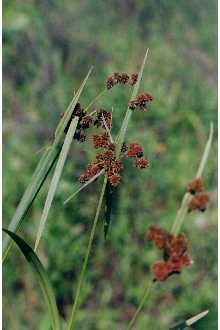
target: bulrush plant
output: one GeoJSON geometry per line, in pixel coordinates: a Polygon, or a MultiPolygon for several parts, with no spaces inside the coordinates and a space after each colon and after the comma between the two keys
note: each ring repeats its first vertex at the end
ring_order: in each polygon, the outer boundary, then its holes
{"type": "MultiPolygon", "coordinates": [[[[134,111],[146,112],[150,107],[153,97],[149,91],[140,93],[139,89],[148,53],[147,50],[139,73],[116,72],[108,77],[104,88],[86,108],[82,106],[79,99],[90,73],[90,71],[65,112],[61,114],[61,118],[55,133],[54,141],[40,161],[37,168],[8,228],[3,230],[9,235],[4,244],[4,260],[6,259],[13,242],[15,242],[36,274],[47,305],[53,330],[65,329],[70,330],[76,328],[76,320],[81,301],[81,293],[85,279],[86,271],[96,230],[97,224],[105,201],[107,209],[103,225],[105,239],[107,235],[111,218],[112,196],[117,188],[123,183],[123,171],[125,164],[124,159],[131,158],[135,170],[150,170],[150,161],[145,155],[143,146],[137,141],[125,142],[129,122],[134,111]],[[90,139],[96,154],[79,176],[77,186],[73,193],[63,202],[66,204],[81,191],[98,178],[103,176],[103,181],[94,218],[92,222],[86,251],[78,279],[74,296],[74,301],[69,318],[66,323],[59,315],[54,292],[48,276],[37,254],[37,249],[44,231],[46,223],[70,147],[72,143],[83,143],[86,139],[90,139]],[[41,217],[36,239],[34,250],[20,237],[16,233],[43,184],[56,162],[56,164],[41,217]],[[127,104],[127,109],[119,131],[117,135],[113,134],[114,121],[113,113],[102,107],[94,107],[96,103],[104,93],[108,94],[110,89],[122,86],[134,88],[127,104]],[[92,125],[96,131],[92,136],[88,134],[92,125]],[[92,105],[94,109],[89,112],[92,105]]],[[[209,201],[209,194],[204,191],[204,185],[202,179],[202,174],[207,161],[212,139],[213,129],[211,124],[210,135],[195,179],[189,182],[182,203],[169,233],[162,228],[151,225],[146,235],[147,242],[152,242],[156,248],[160,250],[162,255],[161,260],[155,262],[152,266],[152,279],[148,284],[140,303],[129,324],[127,329],[132,329],[142,310],[149,295],[156,283],[165,281],[175,274],[180,274],[185,267],[189,267],[192,263],[192,259],[188,254],[188,240],[181,230],[185,216],[190,212],[200,211],[204,212],[209,201]]]]}

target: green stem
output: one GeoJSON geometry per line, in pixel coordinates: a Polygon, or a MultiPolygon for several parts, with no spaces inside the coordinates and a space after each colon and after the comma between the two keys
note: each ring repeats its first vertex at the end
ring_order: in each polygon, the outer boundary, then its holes
{"type": "MultiPolygon", "coordinates": [[[[187,193],[184,194],[182,202],[175,219],[171,229],[171,233],[175,236],[179,233],[184,221],[186,215],[188,210],[188,204],[191,198],[191,194],[187,192],[187,193]]],[[[211,147],[213,135],[213,124],[211,121],[210,126],[210,128],[209,137],[206,144],[196,175],[196,179],[197,178],[201,177],[205,168],[205,166],[207,162],[211,147]]]]}
{"type": "Polygon", "coordinates": [[[70,319],[67,328],[69,330],[73,330],[74,328],[74,323],[76,316],[77,309],[79,304],[79,300],[82,286],[83,284],[85,273],[87,266],[90,253],[95,233],[96,228],[100,213],[103,200],[107,182],[107,180],[105,177],[103,184],[98,204],[91,231],[88,244],[86,253],[83,264],[81,270],[78,283],[77,288],[75,299],[71,314],[71,318],[70,319]]]}
{"type": "Polygon", "coordinates": [[[132,329],[139,315],[143,308],[150,293],[155,283],[152,281],[149,282],[144,292],[143,296],[137,309],[134,315],[127,328],[127,330],[128,330],[132,329]]]}
{"type": "MultiPolygon", "coordinates": [[[[170,232],[175,236],[179,233],[184,221],[186,215],[188,210],[188,204],[190,200],[191,196],[188,192],[184,194],[181,205],[178,211],[170,232]]],[[[200,162],[198,170],[196,174],[196,178],[201,177],[208,159],[209,154],[211,147],[213,135],[213,123],[210,123],[210,130],[209,137],[204,150],[201,161],[200,162]]],[[[131,330],[134,325],[142,309],[145,304],[147,298],[155,283],[152,280],[149,285],[147,287],[142,298],[138,307],[133,317],[128,326],[127,330],[131,330]]]]}
{"type": "Polygon", "coordinates": [[[180,231],[181,228],[188,210],[188,205],[191,198],[191,197],[190,193],[185,193],[184,197],[183,197],[181,205],[179,210],[178,211],[175,219],[170,232],[175,236],[177,236],[180,231]]]}
{"type": "Polygon", "coordinates": [[[89,104],[85,109],[85,111],[89,111],[88,110],[103,94],[108,90],[106,88],[102,90],[101,91],[89,104]]]}

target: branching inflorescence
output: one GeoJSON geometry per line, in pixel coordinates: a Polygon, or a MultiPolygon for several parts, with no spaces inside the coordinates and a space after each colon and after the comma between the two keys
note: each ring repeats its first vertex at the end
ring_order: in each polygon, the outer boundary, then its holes
{"type": "MultiPolygon", "coordinates": [[[[84,142],[86,138],[85,130],[89,128],[93,124],[96,128],[100,128],[104,130],[103,132],[92,135],[92,142],[95,149],[102,150],[96,156],[95,160],[88,165],[86,171],[82,174],[80,176],[79,180],[81,184],[85,184],[103,170],[109,183],[113,186],[118,186],[121,181],[121,171],[124,166],[121,158],[125,157],[134,158],[134,167],[141,169],[148,168],[150,164],[149,160],[145,159],[142,146],[138,143],[127,144],[123,143],[119,157],[116,154],[116,144],[113,139],[112,134],[112,113],[102,108],[95,111],[95,118],[87,114],[78,102],[74,110],[73,115],[80,117],[76,132],[73,138],[81,142],[84,142]]],[[[106,84],[107,90],[118,84],[129,84],[133,86],[137,81],[138,75],[133,73],[130,77],[127,73],[122,73],[116,72],[107,79],[106,84]]],[[[132,110],[140,109],[141,110],[146,110],[146,105],[154,99],[149,93],[145,93],[132,100],[129,101],[128,107],[132,110]]]]}
{"type": "MultiPolygon", "coordinates": [[[[24,199],[19,207],[11,226],[13,231],[6,231],[17,243],[28,260],[33,266],[40,281],[49,309],[54,330],[60,330],[58,310],[53,292],[43,267],[32,249],[22,240],[13,233],[32,202],[41,185],[44,181],[50,168],[58,155],[55,151],[66,133],[66,137],[63,144],[45,204],[42,217],[44,223],[47,217],[72,139],[82,143],[86,141],[87,130],[92,126],[99,131],[92,136],[92,143],[97,153],[94,160],[88,164],[87,169],[79,176],[80,188],[66,200],[68,201],[87,185],[93,181],[103,172],[104,180],[91,230],[87,249],[80,273],[70,317],[66,329],[73,330],[75,325],[76,314],[80,304],[81,291],[96,229],[104,198],[108,199],[108,212],[104,225],[105,238],[109,224],[112,205],[111,200],[113,191],[122,181],[123,159],[128,158],[133,159],[133,166],[139,169],[144,169],[150,166],[149,160],[145,158],[143,148],[138,142],[134,141],[128,144],[124,142],[126,132],[131,115],[133,111],[148,111],[148,106],[153,99],[151,95],[147,92],[137,95],[148,52],[147,49],[139,74],[134,73],[130,75],[124,72],[114,72],[106,81],[105,89],[84,109],[78,101],[81,93],[90,71],[65,113],[61,115],[62,119],[55,133],[55,140],[52,147],[39,164],[45,167],[37,167],[34,179],[24,195],[24,199]],[[113,125],[113,114],[102,107],[88,114],[87,111],[102,94],[117,85],[127,85],[134,86],[131,99],[128,103],[127,109],[118,135],[115,139],[112,131],[113,125]]],[[[152,275],[151,280],[127,329],[132,329],[155,282],[164,281],[175,274],[180,274],[184,268],[193,264],[188,252],[188,241],[185,235],[180,232],[185,215],[192,211],[205,211],[210,198],[210,194],[204,191],[204,186],[201,176],[206,163],[211,145],[213,132],[213,126],[211,124],[210,135],[195,179],[189,182],[182,203],[170,232],[168,232],[157,226],[151,226],[146,234],[146,240],[153,242],[156,248],[160,250],[162,254],[161,260],[155,262],[152,267],[152,275]]],[[[6,247],[6,256],[10,247],[6,247]]],[[[39,241],[43,226],[40,231],[39,241]]]]}

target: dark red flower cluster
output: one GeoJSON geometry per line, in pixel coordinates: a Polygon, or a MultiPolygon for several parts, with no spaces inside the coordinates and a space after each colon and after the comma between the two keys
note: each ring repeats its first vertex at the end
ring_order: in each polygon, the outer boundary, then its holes
{"type": "Polygon", "coordinates": [[[135,73],[130,76],[126,73],[122,73],[116,72],[114,74],[109,77],[108,78],[106,82],[107,89],[111,89],[113,87],[118,84],[128,84],[132,85],[132,86],[136,84],[138,78],[138,74],[135,73]]]}
{"type": "Polygon", "coordinates": [[[107,126],[109,130],[111,130],[112,124],[112,113],[107,111],[103,109],[101,109],[97,111],[97,115],[95,120],[94,121],[94,126],[99,127],[101,127],[105,129],[107,128],[104,126],[107,126]]]}
{"type": "Polygon", "coordinates": [[[194,195],[191,199],[188,205],[188,212],[190,212],[193,210],[198,210],[202,212],[203,212],[206,210],[208,202],[209,202],[210,198],[210,194],[206,192],[203,191],[204,188],[202,179],[201,178],[197,178],[188,183],[188,191],[193,195],[194,195]]]}
{"type": "Polygon", "coordinates": [[[146,168],[150,166],[150,162],[146,159],[143,157],[140,158],[135,160],[135,167],[142,169],[146,168]]]}
{"type": "Polygon", "coordinates": [[[190,201],[188,205],[188,211],[191,212],[193,210],[198,210],[202,212],[204,212],[206,210],[208,202],[209,202],[210,198],[210,194],[206,192],[203,192],[196,194],[190,201]]]}
{"type": "Polygon", "coordinates": [[[96,149],[99,148],[108,148],[108,147],[110,143],[109,137],[108,133],[104,132],[106,133],[98,134],[93,135],[93,144],[96,149]]]}
{"type": "Polygon", "coordinates": [[[129,145],[128,144],[126,152],[127,156],[132,158],[136,158],[135,162],[135,166],[142,169],[150,166],[150,162],[146,159],[143,156],[143,149],[140,144],[136,143],[133,143],[129,145]]]}
{"type": "Polygon", "coordinates": [[[88,181],[97,174],[103,169],[104,169],[105,174],[111,184],[111,185],[116,186],[120,183],[121,179],[120,171],[123,167],[123,165],[121,161],[117,160],[114,152],[110,150],[107,150],[102,153],[98,154],[95,161],[89,165],[85,173],[80,176],[80,183],[84,183],[88,181]]]}
{"type": "Polygon", "coordinates": [[[156,247],[163,251],[163,260],[157,262],[153,265],[152,270],[155,281],[163,281],[167,279],[171,275],[180,273],[184,267],[192,264],[192,260],[187,253],[188,247],[188,242],[186,238],[183,234],[180,234],[176,237],[160,228],[155,226],[151,226],[146,236],[147,240],[153,241],[156,247]]]}
{"type": "MultiPolygon", "coordinates": [[[[112,121],[112,113],[108,112],[104,109],[100,109],[97,113],[97,115],[94,121],[94,125],[97,127],[101,127],[105,129],[104,133],[94,134],[92,138],[93,140],[93,144],[96,149],[103,149],[103,152],[99,153],[96,157],[95,161],[88,165],[87,170],[80,177],[80,183],[84,184],[95,176],[102,170],[104,170],[105,175],[112,186],[117,186],[121,181],[121,177],[120,172],[123,167],[120,157],[116,157],[116,147],[115,143],[113,143],[111,135],[112,121]]],[[[129,157],[135,158],[135,166],[142,169],[149,166],[149,161],[143,157],[143,149],[138,143],[134,143],[127,145],[124,143],[121,150],[121,156],[126,155],[129,157]]]]}
{"type": "Polygon", "coordinates": [[[81,176],[80,174],[79,182],[83,184],[90,180],[92,178],[100,172],[102,168],[101,169],[101,165],[100,167],[99,164],[94,162],[94,163],[89,164],[86,171],[81,176]]]}
{"type": "Polygon", "coordinates": [[[130,83],[132,86],[135,85],[138,79],[138,74],[135,73],[131,75],[130,79],[130,83]]]}
{"type": "Polygon", "coordinates": [[[201,178],[197,178],[193,180],[188,183],[188,191],[192,194],[194,195],[195,194],[198,192],[204,191],[203,190],[203,182],[201,178]]]}
{"type": "Polygon", "coordinates": [[[142,157],[143,155],[143,149],[141,145],[137,143],[133,143],[128,146],[127,156],[130,157],[142,157]]]}
{"type": "Polygon", "coordinates": [[[138,96],[133,100],[130,100],[128,105],[130,109],[134,110],[134,109],[138,108],[144,111],[145,110],[147,110],[146,107],[147,104],[153,100],[153,98],[149,93],[146,93],[142,94],[138,96]]]}
{"type": "MultiPolygon", "coordinates": [[[[86,115],[85,109],[84,111],[83,107],[82,109],[80,103],[78,103],[76,104],[71,117],[65,128],[64,132],[67,133],[68,130],[70,126],[72,119],[76,116],[80,117],[77,125],[76,131],[74,135],[74,139],[80,142],[84,142],[86,138],[85,130],[89,128],[90,124],[92,124],[93,120],[92,116],[86,115]]],[[[64,115],[64,113],[61,113],[61,119],[64,115]]]]}

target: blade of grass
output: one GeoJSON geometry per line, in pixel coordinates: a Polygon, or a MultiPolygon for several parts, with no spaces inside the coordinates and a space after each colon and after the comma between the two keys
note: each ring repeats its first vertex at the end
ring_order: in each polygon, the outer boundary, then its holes
{"type": "Polygon", "coordinates": [[[200,313],[196,315],[185,321],[183,321],[175,325],[171,328],[168,329],[171,330],[179,330],[190,329],[187,327],[191,327],[191,325],[192,325],[200,320],[206,316],[209,312],[208,310],[205,311],[200,313]]]}
{"type": "Polygon", "coordinates": [[[45,226],[46,221],[48,217],[49,211],[57,188],[63,169],[73,138],[74,134],[76,130],[77,124],[79,120],[79,117],[75,117],[72,121],[65,138],[63,146],[54,172],[48,192],[42,215],[41,217],[36,239],[35,246],[34,250],[36,251],[37,248],[45,226]]]}
{"type": "Polygon", "coordinates": [[[91,68],[88,72],[85,78],[77,92],[74,96],[63,116],[60,121],[55,132],[55,143],[58,142],[58,144],[63,135],[64,130],[68,123],[71,117],[73,111],[84,88],[87,81],[91,73],[93,68],[91,68]]]}
{"type": "Polygon", "coordinates": [[[112,213],[112,209],[114,209],[114,205],[115,197],[117,191],[117,187],[113,187],[108,181],[106,188],[105,197],[105,215],[103,220],[104,224],[103,226],[104,228],[104,238],[106,241],[107,237],[109,228],[111,221],[112,213]]]}
{"type": "Polygon", "coordinates": [[[44,296],[45,301],[48,308],[48,311],[50,316],[52,328],[54,330],[60,330],[60,324],[59,315],[56,303],[56,301],[53,289],[47,274],[41,262],[35,253],[32,249],[24,240],[14,233],[9,231],[5,229],[3,229],[4,232],[8,234],[11,238],[17,245],[20,251],[21,251],[31,267],[34,273],[37,278],[44,296]]]}
{"type": "MultiPolygon", "coordinates": [[[[84,88],[92,69],[91,68],[85,78],[66,111],[63,117],[60,121],[57,128],[55,135],[55,139],[51,147],[49,147],[42,157],[31,179],[29,184],[24,193],[22,197],[10,223],[8,229],[13,232],[16,232],[20,226],[25,216],[28,211],[46,179],[51,170],[54,163],[55,162],[60,151],[60,144],[64,134],[64,130],[71,116],[75,106],[84,88]]],[[[12,245],[11,239],[7,237],[4,241],[3,246],[3,256],[2,261],[5,261],[12,245]]]]}
{"type": "MultiPolygon", "coordinates": [[[[16,210],[8,227],[9,231],[15,232],[18,230],[23,220],[31,206],[38,194],[41,188],[52,168],[60,152],[60,148],[53,148],[49,147],[44,154],[41,159],[34,173],[33,174],[29,184],[16,210]]],[[[6,259],[13,243],[13,241],[7,236],[3,242],[3,252],[2,261],[4,262],[6,259]]]]}
{"type": "Polygon", "coordinates": [[[99,173],[94,176],[88,181],[85,184],[77,186],[77,187],[71,195],[64,201],[64,205],[66,204],[74,197],[82,190],[91,183],[102,174],[104,173],[104,170],[101,170],[99,173]]]}
{"type": "MultiPolygon", "coordinates": [[[[133,112],[133,110],[131,110],[128,106],[122,125],[119,134],[116,140],[116,145],[117,143],[116,150],[116,156],[119,157],[120,155],[122,146],[125,139],[125,137],[129,121],[131,116],[133,112]]],[[[141,66],[140,70],[138,74],[138,78],[137,82],[134,87],[133,90],[131,97],[131,99],[134,99],[136,97],[139,90],[140,85],[144,69],[148,54],[149,49],[147,49],[146,53],[141,66]]]]}

